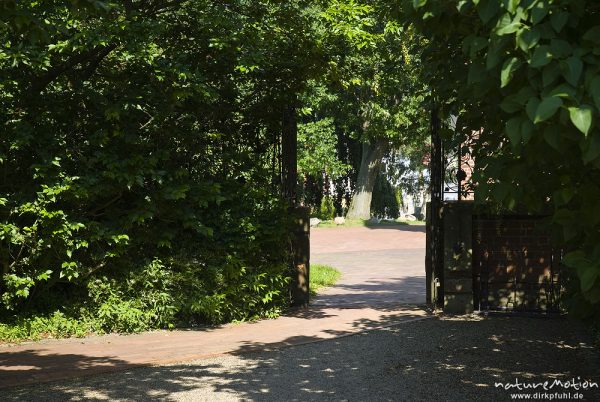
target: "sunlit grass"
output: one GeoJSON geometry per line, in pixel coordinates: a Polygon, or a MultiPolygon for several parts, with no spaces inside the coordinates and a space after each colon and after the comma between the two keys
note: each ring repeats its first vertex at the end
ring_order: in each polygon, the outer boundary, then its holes
{"type": "Polygon", "coordinates": [[[341,277],[341,272],[338,270],[330,266],[319,264],[311,264],[310,269],[310,291],[312,296],[316,295],[319,290],[325,287],[331,286],[335,284],[341,277]]]}
{"type": "Polygon", "coordinates": [[[347,227],[369,227],[388,226],[411,225],[425,225],[425,221],[410,221],[401,219],[397,219],[393,221],[382,220],[380,223],[373,223],[363,219],[353,220],[346,219],[344,225],[337,225],[332,221],[321,221],[317,228],[347,227]]]}

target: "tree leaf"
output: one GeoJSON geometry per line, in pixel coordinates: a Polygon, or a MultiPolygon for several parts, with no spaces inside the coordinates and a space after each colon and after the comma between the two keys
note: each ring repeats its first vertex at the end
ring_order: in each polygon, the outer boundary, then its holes
{"type": "Polygon", "coordinates": [[[486,57],[486,69],[490,70],[500,63],[504,58],[505,50],[505,46],[506,42],[502,40],[504,38],[499,37],[495,37],[488,43],[488,49],[486,57]]]}
{"type": "Polygon", "coordinates": [[[533,97],[527,102],[526,107],[526,112],[530,120],[533,121],[535,120],[536,112],[538,107],[540,103],[540,101],[537,97],[533,97]]]}
{"type": "Polygon", "coordinates": [[[517,57],[513,57],[507,60],[506,60],[502,67],[501,74],[501,88],[505,87],[511,80],[514,75],[514,72],[518,69],[520,65],[520,61],[517,57]]]}
{"type": "Polygon", "coordinates": [[[523,120],[520,127],[521,135],[524,144],[527,144],[533,135],[534,125],[531,121],[527,119],[528,120],[523,120]]]}
{"type": "Polygon", "coordinates": [[[552,39],[550,45],[550,51],[553,57],[558,59],[566,57],[571,54],[573,50],[571,44],[565,40],[559,39],[552,39]]]}
{"type": "Polygon", "coordinates": [[[572,56],[563,63],[564,71],[563,75],[569,84],[576,86],[581,76],[583,69],[583,63],[579,57],[572,56]]]}
{"type": "Polygon", "coordinates": [[[517,45],[524,51],[528,50],[535,46],[539,41],[541,35],[539,29],[534,28],[522,30],[517,36],[516,41],[517,39],[517,45]]]}
{"type": "Polygon", "coordinates": [[[534,123],[542,122],[552,117],[558,109],[563,103],[563,102],[559,97],[555,97],[547,97],[543,99],[538,106],[535,113],[534,123]]]}
{"type": "Polygon", "coordinates": [[[585,164],[589,163],[600,157],[600,136],[588,136],[582,148],[581,146],[583,155],[582,159],[585,164]]]}
{"type": "Polygon", "coordinates": [[[500,10],[500,3],[496,0],[481,0],[477,7],[477,11],[481,19],[484,24],[488,23],[500,10]]]}
{"type": "Polygon", "coordinates": [[[549,94],[549,96],[552,96],[564,98],[569,98],[574,99],[576,95],[576,90],[571,86],[567,84],[563,83],[554,88],[549,94]]]}
{"type": "Polygon", "coordinates": [[[553,64],[549,64],[543,68],[542,75],[542,82],[545,87],[546,87],[552,84],[561,74],[561,70],[558,64],[556,63],[551,63],[553,64]]]}
{"type": "Polygon", "coordinates": [[[582,291],[586,292],[592,289],[598,277],[599,272],[596,266],[592,265],[581,271],[580,278],[581,287],[582,291]]]}
{"type": "Polygon", "coordinates": [[[546,17],[547,13],[548,13],[549,7],[546,0],[542,0],[542,1],[537,2],[531,13],[531,20],[534,25],[538,24],[540,22],[546,17]]]}
{"type": "Polygon", "coordinates": [[[558,33],[560,32],[568,21],[569,17],[569,13],[562,11],[564,12],[556,13],[552,14],[550,20],[552,26],[554,30],[558,33]]]}
{"type": "Polygon", "coordinates": [[[596,76],[591,82],[589,86],[589,92],[592,98],[593,99],[597,109],[600,110],[600,76],[596,76]]]}
{"type": "Polygon", "coordinates": [[[509,14],[504,14],[499,20],[497,24],[495,33],[499,36],[511,34],[517,31],[522,25],[520,21],[516,18],[513,20],[509,14]]]}
{"type": "Polygon", "coordinates": [[[596,44],[600,44],[600,25],[597,25],[588,30],[583,36],[583,40],[592,42],[596,44]]]}
{"type": "Polygon", "coordinates": [[[501,109],[509,113],[513,113],[522,110],[529,100],[533,97],[535,97],[536,93],[530,86],[525,86],[519,90],[516,94],[506,96],[500,104],[501,109]]]}
{"type": "Polygon", "coordinates": [[[521,123],[523,119],[520,117],[515,117],[508,120],[505,127],[505,132],[509,139],[513,145],[520,143],[521,139],[521,135],[520,131],[521,123]]]}
{"type": "Polygon", "coordinates": [[[537,68],[542,67],[548,64],[552,59],[552,54],[550,50],[550,47],[546,45],[542,45],[535,48],[535,49],[530,62],[531,67],[537,68]]]}
{"type": "Polygon", "coordinates": [[[505,5],[507,9],[509,12],[514,14],[519,6],[520,0],[509,0],[505,2],[505,5]]]}
{"type": "Polygon", "coordinates": [[[593,109],[588,105],[582,105],[578,107],[570,107],[568,108],[571,121],[583,134],[587,136],[591,127],[592,123],[593,109]]]}

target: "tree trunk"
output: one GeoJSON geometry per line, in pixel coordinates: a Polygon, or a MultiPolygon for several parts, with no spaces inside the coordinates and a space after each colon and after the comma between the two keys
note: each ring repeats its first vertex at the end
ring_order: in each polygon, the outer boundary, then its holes
{"type": "Polygon", "coordinates": [[[349,219],[370,219],[370,213],[372,195],[376,179],[380,169],[382,159],[388,149],[389,145],[388,141],[384,140],[379,140],[373,144],[363,143],[363,149],[361,163],[357,180],[355,192],[350,205],[346,218],[349,219]]]}

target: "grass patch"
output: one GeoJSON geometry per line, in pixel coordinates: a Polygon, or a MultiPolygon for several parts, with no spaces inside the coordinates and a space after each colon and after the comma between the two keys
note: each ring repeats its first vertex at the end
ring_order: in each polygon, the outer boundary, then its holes
{"type": "Polygon", "coordinates": [[[367,220],[360,219],[356,220],[349,220],[347,219],[344,225],[336,225],[333,221],[329,220],[325,221],[321,221],[317,228],[347,227],[371,227],[392,226],[396,226],[415,225],[420,226],[425,225],[425,221],[410,221],[399,219],[392,221],[382,220],[379,224],[372,223],[367,220]]]}
{"type": "Polygon", "coordinates": [[[426,222],[421,220],[411,221],[401,220],[399,219],[395,221],[399,224],[413,225],[418,226],[422,226],[426,225],[426,222]]]}
{"type": "Polygon", "coordinates": [[[312,296],[316,295],[319,290],[325,287],[332,286],[339,280],[341,276],[341,272],[335,268],[326,265],[318,264],[311,264],[310,269],[310,292],[312,296]]]}

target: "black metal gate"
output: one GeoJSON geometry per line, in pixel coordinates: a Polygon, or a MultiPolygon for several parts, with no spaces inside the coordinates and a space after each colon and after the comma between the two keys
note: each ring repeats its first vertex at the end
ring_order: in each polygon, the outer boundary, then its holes
{"type": "Polygon", "coordinates": [[[428,304],[439,307],[443,307],[443,225],[441,215],[441,208],[443,200],[443,160],[442,143],[439,131],[440,129],[440,122],[437,108],[433,107],[431,115],[431,153],[429,162],[430,184],[430,201],[427,206],[426,211],[426,259],[425,263],[426,273],[426,300],[428,304]]]}
{"type": "MultiPolygon", "coordinates": [[[[427,216],[426,239],[427,243],[426,260],[427,303],[440,307],[444,305],[444,236],[443,209],[444,201],[449,200],[460,201],[473,198],[471,179],[473,165],[470,155],[470,141],[467,136],[454,138],[453,142],[443,143],[440,133],[441,123],[438,113],[438,109],[434,107],[431,114],[431,151],[429,163],[430,183],[430,201],[427,208],[427,216]]],[[[450,129],[455,129],[456,120],[450,119],[449,123],[450,129]]]]}
{"type": "MultiPolygon", "coordinates": [[[[549,234],[539,229],[542,216],[501,214],[481,215],[474,214],[472,218],[473,307],[477,310],[490,310],[540,312],[559,312],[559,297],[561,292],[560,271],[561,252],[552,249],[549,234]]],[[[453,142],[443,143],[440,133],[440,121],[436,107],[431,114],[431,156],[429,161],[430,175],[430,202],[427,209],[427,238],[426,261],[427,302],[437,307],[444,307],[444,237],[452,238],[449,233],[444,234],[444,218],[443,209],[448,201],[461,202],[473,199],[473,186],[471,178],[475,161],[470,157],[473,142],[481,134],[477,132],[462,136],[457,135],[453,142]]]]}
{"type": "Polygon", "coordinates": [[[473,283],[475,308],[481,310],[519,311],[528,312],[559,312],[560,283],[559,266],[561,255],[551,247],[549,234],[540,230],[539,224],[542,217],[527,215],[473,216],[473,283]]]}

